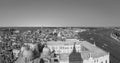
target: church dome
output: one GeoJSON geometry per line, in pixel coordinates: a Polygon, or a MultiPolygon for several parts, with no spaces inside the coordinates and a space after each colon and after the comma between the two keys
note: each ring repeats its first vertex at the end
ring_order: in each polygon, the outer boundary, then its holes
{"type": "Polygon", "coordinates": [[[22,54],[24,58],[25,57],[31,59],[35,56],[32,55],[34,55],[32,50],[28,49],[30,48],[25,48],[22,54]]]}

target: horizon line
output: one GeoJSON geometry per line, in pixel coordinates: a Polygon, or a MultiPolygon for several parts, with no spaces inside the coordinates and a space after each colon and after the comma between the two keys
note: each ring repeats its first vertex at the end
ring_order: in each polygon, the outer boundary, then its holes
{"type": "Polygon", "coordinates": [[[12,25],[8,26],[1,26],[0,24],[0,27],[120,27],[120,26],[85,26],[87,25],[81,26],[57,26],[45,25],[22,25],[10,26],[12,25]]]}

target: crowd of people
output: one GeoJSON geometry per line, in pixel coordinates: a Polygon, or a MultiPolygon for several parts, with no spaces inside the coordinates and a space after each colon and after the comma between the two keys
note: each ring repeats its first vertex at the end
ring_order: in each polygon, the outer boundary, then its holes
{"type": "Polygon", "coordinates": [[[12,51],[14,50],[12,49],[20,49],[24,43],[41,43],[49,41],[56,41],[60,40],[61,41],[65,41],[66,38],[77,38],[77,34],[74,30],[73,28],[56,28],[52,29],[48,28],[42,28],[35,30],[27,30],[27,29],[24,31],[19,30],[15,29],[7,28],[9,29],[0,30],[0,57],[2,57],[2,59],[0,59],[1,62],[3,58],[4,62],[1,63],[13,63],[16,59],[14,56],[12,51]]]}

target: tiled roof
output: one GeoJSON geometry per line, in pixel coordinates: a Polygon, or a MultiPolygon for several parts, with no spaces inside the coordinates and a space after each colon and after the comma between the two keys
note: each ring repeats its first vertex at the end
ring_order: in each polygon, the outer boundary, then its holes
{"type": "Polygon", "coordinates": [[[89,59],[90,55],[88,51],[83,51],[85,52],[81,52],[81,55],[82,59],[89,59]]]}

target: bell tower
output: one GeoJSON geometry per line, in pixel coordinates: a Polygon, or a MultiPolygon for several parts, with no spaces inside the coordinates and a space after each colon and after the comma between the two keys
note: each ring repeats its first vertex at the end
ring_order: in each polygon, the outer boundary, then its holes
{"type": "Polygon", "coordinates": [[[83,60],[81,56],[81,53],[77,52],[76,49],[75,44],[76,46],[76,42],[75,41],[73,48],[73,50],[69,56],[69,63],[83,63],[83,60]]]}

